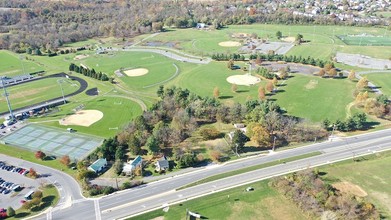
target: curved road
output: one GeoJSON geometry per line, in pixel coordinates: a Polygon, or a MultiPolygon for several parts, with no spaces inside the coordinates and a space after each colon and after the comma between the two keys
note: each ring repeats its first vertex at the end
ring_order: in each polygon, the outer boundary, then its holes
{"type": "MultiPolygon", "coordinates": [[[[72,202],[72,207],[66,208],[56,208],[47,214],[36,218],[37,219],[53,218],[54,219],[69,219],[70,215],[74,219],[117,219],[125,216],[138,214],[142,212],[160,208],[165,204],[171,204],[206,194],[215,192],[237,186],[306,168],[316,166],[371,153],[387,150],[391,150],[391,129],[345,138],[343,140],[313,144],[308,146],[292,149],[270,154],[267,156],[260,156],[224,164],[212,166],[198,171],[176,176],[123,191],[119,192],[93,200],[84,199],[80,197],[72,202]],[[283,159],[318,151],[322,152],[322,155],[291,162],[254,171],[188,188],[183,190],[177,191],[175,189],[206,177],[233,170],[241,169],[241,168],[283,159]]],[[[77,194],[81,191],[74,188],[75,192],[69,194],[77,194]]]]}

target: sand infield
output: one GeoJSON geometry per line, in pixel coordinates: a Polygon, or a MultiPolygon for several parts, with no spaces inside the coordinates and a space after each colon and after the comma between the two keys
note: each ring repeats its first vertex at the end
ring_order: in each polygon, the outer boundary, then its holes
{"type": "Polygon", "coordinates": [[[142,68],[136,68],[138,69],[125,70],[124,73],[128,76],[132,77],[141,76],[147,74],[149,72],[148,69],[142,68]]]}
{"type": "Polygon", "coordinates": [[[241,43],[236,41],[223,41],[225,42],[221,42],[220,41],[219,46],[226,47],[234,47],[241,46],[241,43]]]}
{"type": "Polygon", "coordinates": [[[89,57],[89,55],[83,54],[79,55],[78,55],[74,57],[74,60],[78,60],[83,59],[89,57]]]}
{"type": "Polygon", "coordinates": [[[229,76],[227,79],[228,82],[232,84],[240,85],[244,85],[248,86],[253,85],[260,82],[261,80],[259,78],[249,75],[232,75],[234,76],[229,76]]]}
{"type": "Polygon", "coordinates": [[[103,114],[101,111],[95,110],[81,110],[72,115],[69,116],[59,121],[60,124],[63,125],[75,125],[88,127],[103,118],[103,114]]]}
{"type": "Polygon", "coordinates": [[[295,37],[285,37],[280,39],[285,42],[290,42],[291,43],[295,42],[295,37]]]}

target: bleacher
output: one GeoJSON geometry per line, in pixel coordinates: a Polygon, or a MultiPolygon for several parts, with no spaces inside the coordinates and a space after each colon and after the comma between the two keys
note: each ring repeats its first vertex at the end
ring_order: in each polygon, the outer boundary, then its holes
{"type": "Polygon", "coordinates": [[[13,76],[12,78],[8,77],[4,77],[3,80],[0,80],[0,86],[2,89],[3,85],[3,81],[6,86],[11,85],[18,84],[18,83],[30,80],[34,78],[35,77],[29,74],[22,74],[24,75],[13,76]]]}

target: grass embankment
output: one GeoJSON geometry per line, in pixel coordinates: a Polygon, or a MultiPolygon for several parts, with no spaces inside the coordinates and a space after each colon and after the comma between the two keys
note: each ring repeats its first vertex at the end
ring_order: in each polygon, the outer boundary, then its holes
{"type": "Polygon", "coordinates": [[[49,185],[39,189],[42,190],[43,195],[41,204],[32,208],[31,210],[27,210],[23,208],[17,209],[16,212],[15,216],[7,218],[12,220],[15,219],[25,219],[32,216],[36,215],[40,213],[51,206],[53,206],[57,204],[59,200],[59,194],[56,188],[52,185],[49,185]]]}
{"type": "Polygon", "coordinates": [[[312,152],[314,153],[310,153],[298,156],[292,157],[277,161],[270,162],[254,166],[248,167],[241,169],[228,172],[212,176],[206,178],[195,182],[183,187],[179,188],[179,190],[182,189],[187,188],[205,183],[228,177],[256,170],[272,166],[278,165],[282,163],[290,162],[315,156],[320,155],[322,154],[319,152],[312,152]]]}
{"type": "MultiPolygon", "coordinates": [[[[212,219],[298,219],[310,219],[295,204],[282,195],[274,188],[268,186],[269,180],[265,180],[246,186],[242,186],[181,203],[170,207],[168,212],[164,212],[160,209],[128,219],[129,220],[137,219],[138,220],[150,219],[164,216],[164,220],[177,219],[186,219],[186,209],[198,213],[207,218],[212,219]],[[253,187],[255,190],[251,192],[244,191],[249,186],[253,187]]],[[[391,170],[385,169],[391,162],[391,151],[378,154],[358,158],[360,162],[348,160],[333,164],[324,166],[318,168],[320,172],[327,172],[325,178],[332,183],[338,181],[348,181],[362,187],[368,194],[367,199],[375,204],[385,219],[390,218],[391,208],[391,188],[387,186],[391,179],[391,170]]]]}
{"type": "Polygon", "coordinates": [[[372,73],[363,75],[363,76],[368,78],[369,81],[374,83],[375,85],[379,87],[379,88],[383,93],[384,94],[390,97],[391,97],[391,70],[390,73],[372,73]]]}
{"type": "MultiPolygon", "coordinates": [[[[35,153],[33,152],[14,147],[7,146],[2,144],[0,144],[0,154],[4,154],[13,157],[18,158],[35,163],[50,167],[55,169],[60,170],[74,177],[75,177],[77,171],[69,168],[63,164],[62,164],[57,160],[40,160],[36,158],[35,157],[35,153]]],[[[30,167],[25,167],[29,170],[30,167]]],[[[36,169],[38,173],[39,172],[39,168],[38,170],[36,169]]],[[[35,169],[35,167],[31,167],[33,168],[35,169]]]]}
{"type": "Polygon", "coordinates": [[[163,215],[165,220],[176,219],[186,219],[186,208],[190,211],[200,213],[204,218],[211,219],[283,219],[296,220],[308,219],[305,215],[302,214],[301,210],[294,205],[294,203],[288,200],[277,192],[276,190],[268,186],[268,180],[250,184],[256,190],[248,192],[244,190],[249,186],[244,186],[206,196],[201,198],[192,200],[176,205],[171,206],[168,212],[166,213],[159,209],[146,214],[127,219],[130,220],[136,220],[152,219],[163,215]]]}

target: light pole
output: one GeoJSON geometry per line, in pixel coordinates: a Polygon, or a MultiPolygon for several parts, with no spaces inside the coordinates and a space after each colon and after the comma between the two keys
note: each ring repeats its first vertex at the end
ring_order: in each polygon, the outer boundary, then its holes
{"type": "Polygon", "coordinates": [[[57,79],[57,83],[61,86],[60,87],[62,94],[64,104],[66,104],[66,102],[63,89],[62,85],[63,81],[63,79],[59,79],[58,81],[57,79]]]}
{"type": "Polygon", "coordinates": [[[13,114],[13,113],[9,99],[8,94],[6,88],[5,82],[4,81],[4,77],[0,77],[1,79],[2,87],[3,85],[4,94],[6,98],[7,103],[10,114],[10,115],[12,122],[15,118],[13,114]]]}
{"type": "Polygon", "coordinates": [[[276,136],[272,136],[274,137],[273,140],[273,146],[272,150],[274,153],[275,148],[276,138],[276,136]]]}

